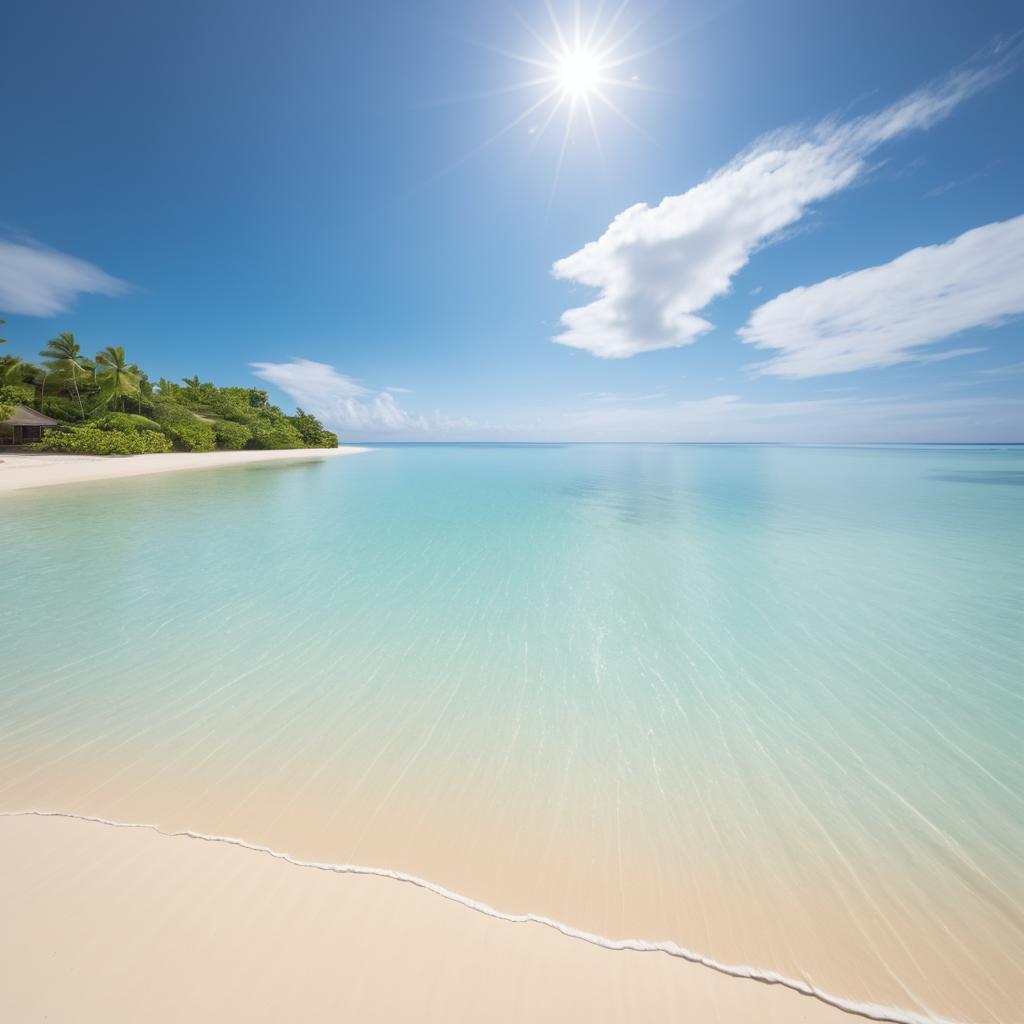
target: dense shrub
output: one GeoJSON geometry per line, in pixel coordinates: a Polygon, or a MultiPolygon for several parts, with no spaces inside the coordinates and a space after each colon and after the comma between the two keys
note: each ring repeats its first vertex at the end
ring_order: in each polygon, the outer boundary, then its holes
{"type": "Polygon", "coordinates": [[[170,441],[162,434],[150,431],[126,431],[101,429],[91,424],[73,428],[67,431],[50,431],[34,448],[40,451],[103,455],[126,455],[167,452],[171,450],[170,441]]]}
{"type": "Polygon", "coordinates": [[[209,403],[208,407],[216,416],[251,426],[257,422],[263,409],[266,405],[266,393],[258,390],[231,387],[217,389],[215,396],[209,403]]]}
{"type": "Polygon", "coordinates": [[[213,451],[216,446],[216,439],[213,429],[208,425],[195,420],[191,423],[163,426],[164,433],[169,437],[175,449],[179,451],[194,452],[213,451]]]}
{"type": "Polygon", "coordinates": [[[160,432],[162,429],[159,423],[152,419],[142,414],[127,414],[137,429],[144,430],[150,430],[160,432]]]}
{"type": "Polygon", "coordinates": [[[160,423],[162,427],[167,424],[175,424],[195,421],[195,417],[193,413],[175,400],[160,395],[154,399],[152,418],[160,423]]]}
{"type": "Polygon", "coordinates": [[[90,422],[91,425],[104,430],[114,430],[127,431],[140,430],[161,432],[162,428],[158,423],[142,415],[119,412],[113,412],[105,414],[90,422]]]}
{"type": "Polygon", "coordinates": [[[268,419],[263,419],[252,427],[252,439],[249,444],[249,448],[268,449],[290,449],[306,447],[302,436],[293,425],[283,419],[279,421],[268,419]]]}
{"type": "Polygon", "coordinates": [[[175,402],[162,397],[155,400],[153,404],[153,417],[173,443],[175,449],[182,451],[212,451],[216,445],[216,438],[213,428],[208,424],[196,418],[192,412],[175,402]]]}
{"type": "Polygon", "coordinates": [[[299,408],[294,417],[288,417],[289,421],[301,435],[306,446],[313,448],[333,448],[338,447],[338,435],[324,429],[319,420],[314,416],[299,408]]]}
{"type": "Polygon", "coordinates": [[[61,421],[80,422],[83,418],[83,408],[75,398],[61,395],[57,396],[45,396],[42,403],[42,412],[46,415],[61,421]]]}
{"type": "Polygon", "coordinates": [[[30,406],[34,400],[34,388],[30,385],[22,383],[0,385],[0,402],[11,406],[20,404],[30,406]]]}
{"type": "Polygon", "coordinates": [[[252,437],[252,432],[248,427],[242,424],[226,420],[217,420],[212,425],[215,434],[217,447],[226,450],[236,450],[243,449],[248,444],[252,437]]]}
{"type": "Polygon", "coordinates": [[[5,420],[14,415],[16,405],[22,405],[31,406],[33,402],[34,392],[31,386],[19,383],[0,386],[0,420],[5,420]]]}

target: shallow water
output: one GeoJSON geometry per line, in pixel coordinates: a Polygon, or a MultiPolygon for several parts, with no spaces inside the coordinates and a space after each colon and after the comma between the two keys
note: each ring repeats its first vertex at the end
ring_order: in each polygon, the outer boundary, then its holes
{"type": "Polygon", "coordinates": [[[1019,549],[1024,513],[1024,449],[584,445],[391,447],[324,463],[215,471],[21,493],[0,502],[0,809],[38,807],[243,837],[307,859],[370,864],[413,874],[511,913],[538,912],[606,937],[669,941],[724,962],[775,970],[841,996],[959,1020],[1024,1021],[1024,817],[1020,739],[1024,715],[1024,564],[1019,549]]]}

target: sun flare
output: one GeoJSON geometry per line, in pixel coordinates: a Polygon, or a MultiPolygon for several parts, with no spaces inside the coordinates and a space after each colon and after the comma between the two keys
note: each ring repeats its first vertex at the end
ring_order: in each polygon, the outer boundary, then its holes
{"type": "Polygon", "coordinates": [[[549,20],[547,30],[532,25],[520,16],[519,21],[538,48],[532,55],[499,51],[528,67],[532,73],[528,79],[510,88],[533,90],[538,96],[503,132],[525,122],[535,143],[556,120],[564,123],[563,152],[577,124],[586,123],[599,148],[598,115],[603,109],[637,129],[615,100],[617,91],[642,89],[639,77],[629,66],[652,49],[627,52],[624,46],[638,26],[623,24],[630,0],[623,0],[613,15],[602,17],[600,5],[590,22],[582,15],[579,3],[575,4],[566,19],[560,20],[549,0],[545,3],[549,20]]]}
{"type": "Polygon", "coordinates": [[[578,0],[544,0],[548,25],[534,25],[513,8],[512,12],[531,44],[521,51],[483,43],[491,51],[528,69],[526,77],[481,95],[527,92],[532,94],[524,107],[472,152],[476,153],[517,129],[529,138],[530,148],[536,148],[548,133],[560,135],[549,206],[557,188],[562,168],[569,148],[589,135],[602,167],[606,163],[601,137],[608,114],[648,139],[649,135],[620,107],[621,92],[648,90],[635,66],[637,61],[664,45],[666,40],[638,49],[626,46],[645,21],[628,16],[631,0],[620,0],[613,11],[599,1],[588,18],[578,0]],[[560,2],[563,6],[561,19],[555,8],[560,2]]]}
{"type": "Polygon", "coordinates": [[[564,92],[570,96],[576,98],[593,93],[601,82],[601,59],[594,53],[584,49],[564,53],[557,66],[557,77],[564,92]]]}

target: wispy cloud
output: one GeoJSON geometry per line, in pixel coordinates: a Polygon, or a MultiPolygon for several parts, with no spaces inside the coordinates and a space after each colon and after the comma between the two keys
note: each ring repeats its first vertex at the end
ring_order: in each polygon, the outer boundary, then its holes
{"type": "Polygon", "coordinates": [[[472,426],[468,420],[450,418],[438,413],[427,415],[409,413],[399,405],[392,392],[405,389],[371,390],[328,364],[302,359],[293,359],[286,363],[261,362],[250,364],[256,376],[277,386],[294,400],[297,405],[312,413],[333,429],[369,436],[423,435],[433,431],[455,430],[472,426]]]}
{"type": "Polygon", "coordinates": [[[86,261],[31,242],[0,239],[0,311],[31,316],[51,316],[68,310],[78,295],[84,293],[117,296],[129,290],[128,284],[86,261]]]}
{"type": "Polygon", "coordinates": [[[603,391],[599,392],[583,392],[578,396],[598,404],[626,403],[654,401],[665,397],[665,391],[660,391],[638,394],[603,391]]]}
{"type": "Polygon", "coordinates": [[[924,193],[925,198],[938,198],[953,190],[970,184],[989,175],[994,167],[1003,161],[992,161],[984,167],[959,179],[947,181],[935,186],[924,193]]]}
{"type": "Polygon", "coordinates": [[[599,406],[573,411],[538,412],[520,422],[501,426],[501,436],[520,440],[692,442],[919,443],[951,441],[1024,441],[1024,406],[1018,401],[990,397],[960,398],[925,398],[909,395],[878,399],[838,396],[792,401],[752,401],[734,393],[650,406],[599,406]]]}
{"type": "Polygon", "coordinates": [[[988,368],[977,370],[976,373],[992,376],[1014,376],[1024,374],[1024,361],[1018,362],[997,367],[988,368]]]}
{"type": "Polygon", "coordinates": [[[773,242],[799,222],[811,205],[849,187],[868,169],[868,158],[880,145],[913,131],[925,129],[949,115],[958,105],[1010,70],[1015,52],[985,66],[962,69],[874,114],[851,120],[830,120],[809,128],[792,128],[764,138],[702,183],[653,207],[640,202],[619,214],[601,237],[554,264],[553,276],[600,290],[599,296],[590,304],[566,311],[560,318],[565,330],[553,340],[605,358],[626,358],[642,352],[688,345],[713,326],[700,314],[714,299],[730,291],[732,279],[756,250],[773,242]]]}
{"type": "Polygon", "coordinates": [[[971,328],[993,326],[1024,313],[1024,216],[975,228],[943,244],[912,249],[885,265],[868,268],[784,293],[757,308],[740,334],[745,342],[757,347],[776,350],[780,353],[757,367],[761,372],[791,378],[803,378],[917,361],[935,361],[980,351],[975,347],[933,353],[923,349],[971,328]]]}

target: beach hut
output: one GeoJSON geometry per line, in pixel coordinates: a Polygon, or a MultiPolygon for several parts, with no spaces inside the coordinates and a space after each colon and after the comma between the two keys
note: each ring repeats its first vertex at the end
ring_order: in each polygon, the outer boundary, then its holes
{"type": "Polygon", "coordinates": [[[47,430],[60,425],[57,421],[24,405],[15,405],[13,416],[0,421],[0,445],[21,445],[39,441],[47,430]]]}

